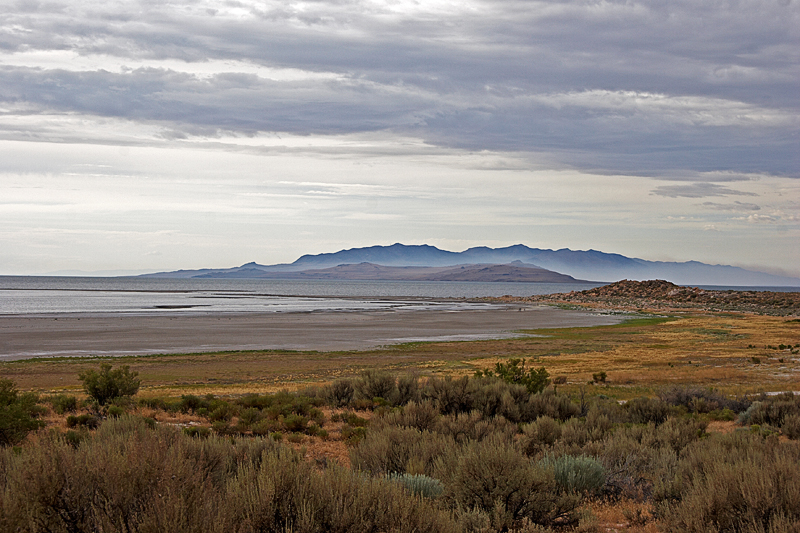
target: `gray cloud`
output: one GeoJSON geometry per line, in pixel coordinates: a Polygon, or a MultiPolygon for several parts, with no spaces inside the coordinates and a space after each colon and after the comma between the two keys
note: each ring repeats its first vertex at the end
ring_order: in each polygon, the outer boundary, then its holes
{"type": "Polygon", "coordinates": [[[383,130],[412,135],[441,146],[543,153],[561,165],[598,172],[656,176],[681,174],[692,181],[700,172],[761,173],[798,177],[800,166],[796,140],[800,126],[797,3],[655,1],[594,3],[502,0],[443,5],[386,4],[354,0],[296,4],[289,2],[201,2],[186,4],[80,2],[18,3],[6,13],[0,31],[0,50],[25,54],[63,50],[84,58],[98,58],[98,67],[85,71],[28,64],[7,64],[0,72],[0,104],[25,104],[31,112],[83,113],[166,124],[176,138],[221,130],[250,134],[263,131],[333,134],[383,130]],[[191,70],[209,62],[236,61],[266,68],[293,69],[309,74],[295,79],[270,78],[233,66],[232,71],[201,75],[191,70]],[[113,65],[141,64],[145,67],[115,72],[113,65]],[[159,61],[173,61],[173,65],[154,67],[159,61]]]}
{"type": "Polygon", "coordinates": [[[723,204],[712,202],[703,202],[702,206],[712,210],[740,212],[757,211],[761,209],[757,204],[749,203],[744,203],[736,201],[732,204],[723,204]]]}
{"type": "Polygon", "coordinates": [[[652,194],[674,198],[682,197],[693,198],[698,198],[724,196],[759,196],[754,193],[735,190],[730,188],[711,183],[694,183],[686,185],[663,186],[652,189],[652,194]]]}

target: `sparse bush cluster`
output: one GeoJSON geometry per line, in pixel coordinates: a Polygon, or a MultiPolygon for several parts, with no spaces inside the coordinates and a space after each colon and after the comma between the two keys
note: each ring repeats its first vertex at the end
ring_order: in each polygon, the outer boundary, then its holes
{"type": "MultiPolygon", "coordinates": [[[[601,395],[575,398],[531,383],[548,377],[537,370],[525,370],[522,360],[514,360],[472,377],[423,379],[374,371],[295,393],[250,394],[235,398],[187,395],[175,400],[141,399],[137,404],[156,419],[158,410],[204,422],[181,429],[129,414],[136,406],[127,395],[92,400],[84,410],[74,396],[60,395],[48,399],[52,411],[66,415],[67,432],[45,431],[22,447],[0,449],[0,531],[162,531],[305,532],[396,531],[537,532],[597,530],[581,508],[589,498],[627,498],[647,503],[666,531],[786,532],[800,530],[800,442],[777,437],[800,438],[800,398],[793,395],[763,396],[752,402],[698,387],[669,387],[654,398],[638,398],[622,403],[601,395]],[[310,435],[328,439],[329,421],[349,447],[351,468],[311,461],[278,440],[299,442],[310,435]],[[728,435],[706,433],[708,421],[736,418],[743,427],[728,435]],[[325,406],[336,409],[328,421],[322,412],[325,406]]],[[[0,432],[17,420],[25,421],[3,444],[18,444],[28,431],[37,429],[44,408],[3,379],[0,392],[0,432]],[[8,413],[28,413],[18,420],[8,413]]],[[[647,521],[641,512],[630,520],[647,521]]]]}

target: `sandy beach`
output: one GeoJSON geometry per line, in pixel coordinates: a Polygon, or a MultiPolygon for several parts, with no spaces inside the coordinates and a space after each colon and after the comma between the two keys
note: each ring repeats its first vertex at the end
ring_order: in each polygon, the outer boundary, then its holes
{"type": "Polygon", "coordinates": [[[390,310],[346,312],[330,311],[299,313],[264,313],[193,315],[176,313],[160,315],[90,314],[52,314],[36,316],[0,316],[0,359],[5,361],[47,356],[117,356],[162,353],[187,353],[229,350],[253,350],[276,349],[330,351],[339,350],[362,350],[387,345],[418,341],[471,340],[514,336],[516,330],[555,327],[591,326],[618,323],[622,317],[587,313],[538,305],[514,304],[491,306],[481,310],[390,310]]]}

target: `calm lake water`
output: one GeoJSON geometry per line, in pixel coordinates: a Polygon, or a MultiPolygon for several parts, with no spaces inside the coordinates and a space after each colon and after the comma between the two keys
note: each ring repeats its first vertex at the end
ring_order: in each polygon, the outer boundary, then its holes
{"type": "MultiPolygon", "coordinates": [[[[65,277],[0,276],[0,315],[56,313],[138,313],[303,312],[326,310],[352,311],[372,309],[436,307],[455,310],[482,306],[487,304],[459,301],[463,299],[509,295],[524,296],[584,290],[604,285],[600,283],[569,283],[563,284],[531,283],[369,281],[222,279],[178,279],[65,277]]],[[[757,288],[735,287],[741,290],[793,290],[789,288],[757,288]]],[[[729,289],[733,287],[706,287],[716,289],[729,289]]]]}
{"type": "Polygon", "coordinates": [[[140,313],[305,312],[323,310],[361,310],[403,307],[410,308],[428,307],[460,309],[483,306],[488,304],[457,301],[461,299],[509,295],[520,296],[587,289],[603,285],[594,283],[570,284],[384,281],[274,280],[243,279],[217,280],[128,278],[45,277],[0,276],[0,314],[85,313],[140,313]]]}

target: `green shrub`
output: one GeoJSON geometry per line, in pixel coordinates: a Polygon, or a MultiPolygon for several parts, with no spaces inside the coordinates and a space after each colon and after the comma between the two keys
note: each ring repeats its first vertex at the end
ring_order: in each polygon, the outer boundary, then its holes
{"type": "Polygon", "coordinates": [[[183,428],[183,430],[186,435],[190,437],[201,438],[208,438],[211,434],[211,429],[207,427],[199,426],[191,426],[183,428]]]}
{"type": "Polygon", "coordinates": [[[79,427],[85,427],[90,429],[94,429],[98,427],[100,423],[100,418],[94,415],[86,414],[79,415],[69,415],[66,420],[66,424],[68,428],[79,427]]]}
{"type": "Polygon", "coordinates": [[[400,474],[394,473],[387,476],[391,480],[399,483],[413,494],[428,498],[434,498],[438,497],[444,492],[444,488],[442,484],[439,480],[430,477],[423,474],[400,474]]]}
{"type": "Polygon", "coordinates": [[[721,394],[713,389],[683,385],[675,385],[662,390],[659,394],[659,398],[663,401],[674,406],[684,406],[688,412],[706,413],[720,409],[728,409],[737,413],[743,411],[749,407],[750,403],[747,399],[731,399],[721,394]]]}
{"type": "Polygon", "coordinates": [[[555,480],[561,489],[571,493],[587,494],[596,492],[604,485],[606,477],[605,469],[601,463],[594,458],[583,455],[577,457],[565,455],[557,458],[547,457],[539,462],[543,466],[553,469],[555,480]]]}
{"type": "Polygon", "coordinates": [[[336,408],[344,407],[350,404],[354,398],[355,390],[352,379],[337,379],[330,386],[325,389],[324,397],[330,406],[336,408]]]}
{"type": "Polygon", "coordinates": [[[296,414],[291,414],[287,416],[282,418],[281,421],[282,424],[285,429],[290,432],[302,432],[307,429],[308,421],[304,416],[296,414]]]}
{"type": "Polygon", "coordinates": [[[356,397],[362,399],[368,399],[381,398],[391,403],[396,399],[396,395],[397,387],[395,377],[388,373],[374,370],[367,370],[361,374],[360,378],[354,383],[355,393],[356,397]]]}
{"type": "Polygon", "coordinates": [[[109,407],[107,412],[109,417],[113,417],[115,418],[120,416],[124,414],[125,410],[119,406],[113,405],[109,407]]]}
{"type": "Polygon", "coordinates": [[[141,381],[138,377],[138,372],[131,372],[127,365],[113,370],[111,365],[107,363],[101,363],[99,372],[94,370],[88,370],[80,373],[79,378],[83,383],[83,387],[87,394],[96,400],[99,404],[103,405],[115,398],[123,396],[133,396],[138,392],[141,381]]]}
{"type": "Polygon", "coordinates": [[[365,427],[358,427],[344,426],[341,431],[342,439],[344,440],[345,444],[352,447],[358,445],[366,436],[367,432],[365,427]]]}
{"type": "Polygon", "coordinates": [[[30,393],[20,394],[12,380],[0,378],[0,446],[9,446],[21,442],[29,432],[38,429],[45,424],[36,418],[43,414],[43,409],[35,403],[39,400],[36,395],[30,393]]]}
{"type": "Polygon", "coordinates": [[[62,415],[69,412],[76,412],[78,405],[78,401],[75,395],[58,394],[49,398],[49,401],[53,407],[53,409],[57,414],[62,415]]]}
{"type": "MultiPolygon", "coordinates": [[[[385,416],[378,418],[376,422],[385,425],[391,425],[415,428],[419,430],[433,430],[437,425],[439,417],[438,410],[430,400],[419,403],[412,402],[407,404],[399,410],[388,413],[385,416]]],[[[349,419],[346,421],[353,426],[359,425],[349,419]]]]}
{"type": "MultiPolygon", "coordinates": [[[[492,377],[496,376],[507,383],[522,385],[526,387],[529,393],[533,394],[543,391],[549,384],[549,375],[543,366],[538,369],[525,369],[525,359],[511,358],[505,363],[496,363],[494,372],[487,370],[483,371],[482,375],[486,377],[492,377]]],[[[477,376],[481,375],[479,370],[477,376]]]]}

